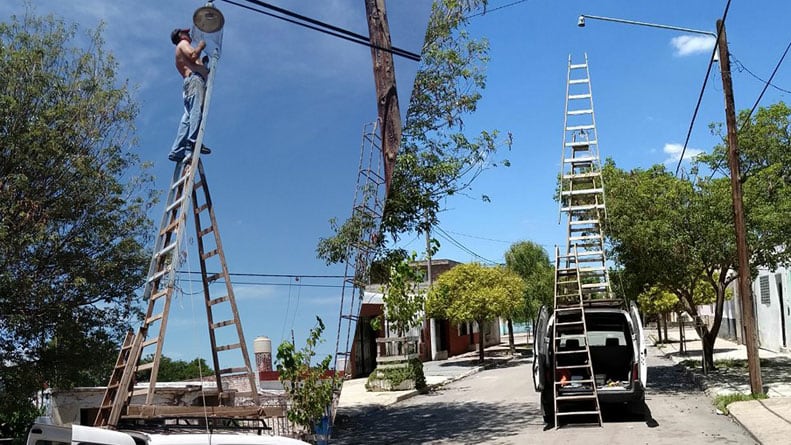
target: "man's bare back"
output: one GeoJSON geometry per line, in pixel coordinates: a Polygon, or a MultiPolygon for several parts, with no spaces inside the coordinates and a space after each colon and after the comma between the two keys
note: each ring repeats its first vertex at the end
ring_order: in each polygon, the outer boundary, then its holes
{"type": "Polygon", "coordinates": [[[175,64],[178,71],[184,78],[188,77],[191,73],[196,72],[205,79],[208,74],[208,70],[202,63],[200,59],[200,53],[205,47],[205,41],[200,41],[197,47],[193,48],[190,43],[190,39],[181,39],[177,45],[175,51],[175,64]]]}

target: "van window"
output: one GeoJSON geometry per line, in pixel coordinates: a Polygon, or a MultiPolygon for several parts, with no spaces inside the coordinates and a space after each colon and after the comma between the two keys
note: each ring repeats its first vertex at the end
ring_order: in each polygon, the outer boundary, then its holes
{"type": "Polygon", "coordinates": [[[626,346],[627,344],[626,339],[623,332],[619,331],[588,331],[588,340],[589,346],[626,346]]]}

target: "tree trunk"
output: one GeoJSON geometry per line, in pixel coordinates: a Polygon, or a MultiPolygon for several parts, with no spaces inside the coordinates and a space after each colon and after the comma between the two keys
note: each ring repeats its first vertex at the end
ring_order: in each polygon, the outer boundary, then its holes
{"type": "Polygon", "coordinates": [[[510,354],[513,355],[515,354],[515,345],[513,329],[513,323],[511,318],[508,318],[507,321],[508,328],[509,342],[509,346],[510,354]]]}
{"type": "Polygon", "coordinates": [[[484,362],[484,320],[478,320],[477,323],[478,323],[479,333],[479,362],[482,363],[484,362]]]}
{"type": "Polygon", "coordinates": [[[662,314],[663,321],[664,335],[665,341],[669,341],[668,332],[668,321],[667,323],[668,313],[666,312],[662,314]]]}
{"type": "Polygon", "coordinates": [[[660,344],[664,343],[662,333],[662,315],[660,314],[656,314],[657,329],[658,339],[658,343],[660,344]]]}
{"type": "Polygon", "coordinates": [[[684,330],[684,325],[683,321],[682,312],[677,313],[679,332],[679,352],[682,354],[686,353],[685,343],[684,330]]]}
{"type": "Polygon", "coordinates": [[[715,369],[713,357],[714,350],[714,346],[716,339],[716,335],[712,335],[712,332],[708,332],[707,329],[703,329],[706,331],[701,337],[702,344],[703,350],[702,362],[703,370],[704,374],[708,374],[708,372],[715,369]]]}

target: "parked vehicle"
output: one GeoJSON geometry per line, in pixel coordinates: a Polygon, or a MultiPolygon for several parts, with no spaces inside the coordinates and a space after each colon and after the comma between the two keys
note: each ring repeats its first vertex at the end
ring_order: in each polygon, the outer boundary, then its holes
{"type": "Polygon", "coordinates": [[[37,422],[30,429],[27,440],[26,445],[304,445],[308,443],[302,441],[280,436],[260,435],[255,433],[217,430],[207,433],[205,429],[164,428],[158,431],[148,429],[144,431],[122,429],[118,431],[80,425],[62,426],[44,422],[37,422]]]}
{"type": "MultiPolygon", "coordinates": [[[[632,304],[627,307],[622,301],[606,300],[599,302],[594,301],[586,303],[585,312],[585,322],[587,329],[587,336],[578,334],[574,335],[560,334],[557,340],[553,338],[555,317],[552,308],[542,307],[534,330],[534,347],[533,378],[535,390],[541,393],[541,407],[545,423],[550,424],[554,422],[554,389],[556,378],[560,382],[561,376],[554,376],[555,347],[559,350],[580,348],[588,345],[600,405],[621,403],[626,404],[634,411],[643,411],[644,405],[647,374],[646,355],[647,351],[641,319],[636,306],[632,304]]],[[[573,382],[573,375],[568,379],[573,382]]]]}

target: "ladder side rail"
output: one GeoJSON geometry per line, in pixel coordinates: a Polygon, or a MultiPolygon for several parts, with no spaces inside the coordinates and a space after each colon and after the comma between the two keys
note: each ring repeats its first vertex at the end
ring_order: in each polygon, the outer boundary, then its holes
{"type": "MultiPolygon", "coordinates": [[[[599,403],[597,387],[590,350],[587,326],[585,317],[584,300],[580,275],[577,273],[579,294],[579,301],[583,330],[585,337],[585,349],[587,357],[587,361],[590,378],[592,381],[591,386],[594,398],[593,399],[596,409],[596,413],[599,426],[602,426],[601,408],[599,403]]],[[[575,248],[575,255],[576,253],[576,246],[575,248]]]]}
{"type": "Polygon", "coordinates": [[[115,402],[112,407],[107,422],[107,426],[115,427],[119,421],[124,407],[128,405],[131,399],[135,381],[136,365],[140,358],[141,347],[145,335],[140,330],[133,340],[133,345],[129,352],[129,356],[123,374],[119,383],[118,392],[116,395],[115,402]]]}
{"type": "MultiPolygon", "coordinates": [[[[561,169],[560,190],[563,191],[564,185],[563,174],[565,170],[565,145],[567,134],[568,112],[569,100],[568,98],[570,89],[571,71],[571,55],[569,55],[568,60],[566,91],[566,97],[564,109],[564,121],[563,128],[562,147],[560,163],[561,169]]],[[[559,206],[558,210],[559,214],[558,223],[561,223],[562,217],[563,200],[561,196],[559,200],[559,206]]]]}

